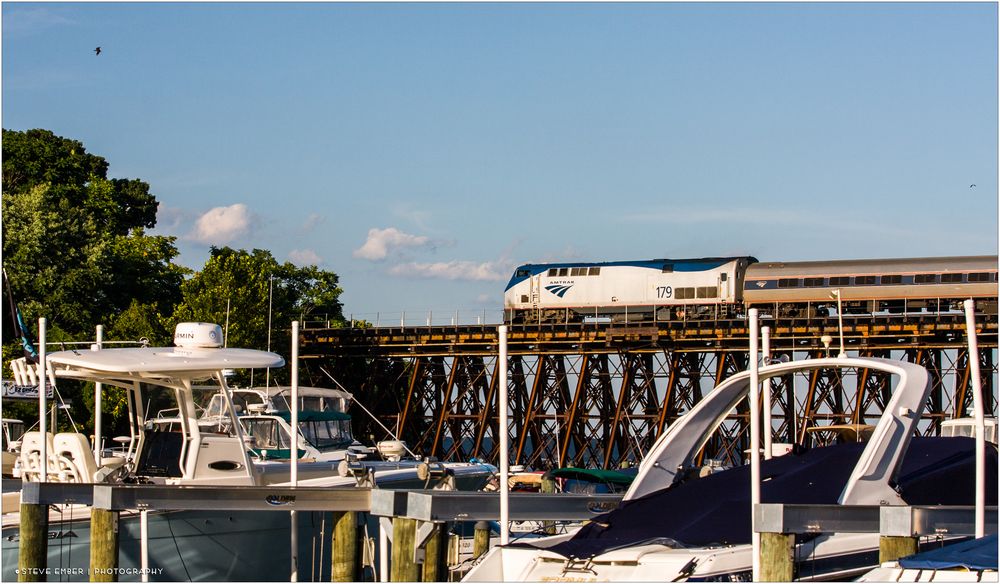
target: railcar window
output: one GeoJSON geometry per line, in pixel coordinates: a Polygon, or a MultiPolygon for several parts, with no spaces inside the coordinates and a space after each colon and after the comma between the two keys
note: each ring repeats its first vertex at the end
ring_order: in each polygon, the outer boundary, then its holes
{"type": "Polygon", "coordinates": [[[718,288],[714,286],[709,286],[705,287],[697,287],[697,298],[716,298],[718,295],[718,288]]]}
{"type": "Polygon", "coordinates": [[[685,288],[679,288],[675,289],[675,297],[678,299],[691,299],[695,298],[695,288],[691,287],[687,287],[685,288]]]}
{"type": "Polygon", "coordinates": [[[600,267],[590,267],[589,270],[589,275],[591,276],[595,276],[600,275],[600,267]]]}
{"type": "Polygon", "coordinates": [[[778,279],[778,287],[783,288],[800,287],[800,280],[796,278],[792,279],[784,279],[778,279]]]}
{"type": "Polygon", "coordinates": [[[968,276],[968,282],[990,282],[990,273],[969,273],[968,276]]]}
{"type": "Polygon", "coordinates": [[[804,278],[803,283],[804,287],[822,287],[824,284],[824,278],[819,277],[817,278],[804,278]]]}
{"type": "Polygon", "coordinates": [[[843,276],[841,277],[829,277],[829,286],[846,286],[850,285],[850,277],[843,276]]]}
{"type": "Polygon", "coordinates": [[[661,273],[671,273],[675,270],[673,264],[663,264],[661,271],[661,273]]]}
{"type": "Polygon", "coordinates": [[[914,284],[928,284],[937,283],[938,279],[938,274],[918,274],[914,276],[914,284]]]}
{"type": "Polygon", "coordinates": [[[876,276],[873,275],[869,276],[855,276],[855,285],[874,285],[876,282],[876,276]]]}
{"type": "Polygon", "coordinates": [[[902,280],[901,275],[885,275],[881,276],[880,283],[884,285],[887,284],[900,284],[902,280]]]}
{"type": "Polygon", "coordinates": [[[963,279],[963,274],[959,273],[946,273],[941,275],[941,283],[961,283],[963,279]]]}

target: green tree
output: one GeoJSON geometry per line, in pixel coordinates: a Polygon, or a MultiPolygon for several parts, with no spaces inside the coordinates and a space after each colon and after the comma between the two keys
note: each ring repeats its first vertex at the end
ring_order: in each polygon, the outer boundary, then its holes
{"type": "MultiPolygon", "coordinates": [[[[164,326],[153,322],[169,318],[180,299],[180,285],[188,270],[172,262],[178,254],[173,237],[146,235],[145,230],[155,226],[158,203],[145,181],[107,177],[108,161],[87,151],[79,141],[60,137],[47,130],[4,131],[2,135],[3,167],[2,185],[3,265],[20,308],[31,330],[41,315],[48,319],[48,341],[78,341],[93,338],[97,324],[107,324],[105,339],[135,332],[153,338],[164,326]],[[125,318],[142,314],[146,318],[131,322],[125,318]]],[[[63,396],[74,401],[74,417],[81,422],[91,415],[92,403],[81,395],[81,387],[66,383],[60,385],[63,396]]],[[[3,354],[5,369],[10,358],[22,356],[18,346],[5,344],[3,354]]]]}
{"type": "MultiPolygon", "coordinates": [[[[343,324],[342,306],[338,298],[342,292],[336,274],[312,266],[300,268],[288,262],[279,264],[269,251],[257,249],[250,251],[213,247],[204,268],[181,285],[183,300],[174,314],[172,324],[185,321],[213,322],[224,326],[228,319],[227,342],[229,346],[266,350],[271,330],[271,349],[287,357],[291,321],[312,316],[331,321],[334,326],[343,324]]],[[[277,373],[278,378],[287,378],[287,373],[277,373]]]]}

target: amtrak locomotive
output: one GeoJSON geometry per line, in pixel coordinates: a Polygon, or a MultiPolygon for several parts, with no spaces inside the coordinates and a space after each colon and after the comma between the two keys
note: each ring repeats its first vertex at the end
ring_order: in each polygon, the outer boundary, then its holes
{"type": "Polygon", "coordinates": [[[753,306],[759,308],[763,314],[781,317],[824,317],[836,310],[838,294],[844,314],[868,314],[880,312],[932,312],[954,309],[963,299],[976,298],[978,311],[996,314],[998,256],[820,261],[810,262],[758,262],[753,256],[738,257],[586,263],[528,264],[517,267],[505,290],[505,322],[576,322],[591,319],[631,322],[737,317],[753,306]]]}

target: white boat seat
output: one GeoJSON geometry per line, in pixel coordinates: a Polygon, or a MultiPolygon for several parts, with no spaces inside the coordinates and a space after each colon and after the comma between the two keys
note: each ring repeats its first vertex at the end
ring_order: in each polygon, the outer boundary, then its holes
{"type": "Polygon", "coordinates": [[[95,476],[98,470],[89,442],[84,434],[78,433],[58,433],[54,439],[55,450],[60,466],[60,482],[88,483],[95,482],[95,476]]]}
{"type": "MultiPolygon", "coordinates": [[[[31,431],[24,434],[21,439],[21,445],[19,458],[21,476],[23,481],[41,482],[42,465],[41,461],[42,433],[38,431],[31,431]]],[[[48,462],[47,467],[49,478],[54,479],[58,476],[56,471],[58,467],[52,435],[47,432],[44,437],[48,462]]]]}

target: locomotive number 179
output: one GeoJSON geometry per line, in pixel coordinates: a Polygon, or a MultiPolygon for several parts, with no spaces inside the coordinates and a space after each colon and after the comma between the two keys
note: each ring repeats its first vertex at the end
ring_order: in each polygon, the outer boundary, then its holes
{"type": "Polygon", "coordinates": [[[661,299],[668,298],[672,297],[672,286],[658,286],[656,289],[657,294],[657,298],[661,299]]]}

